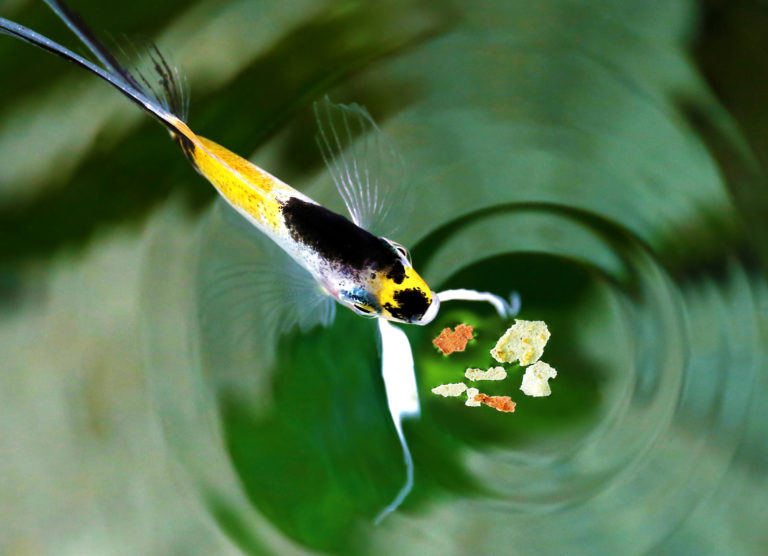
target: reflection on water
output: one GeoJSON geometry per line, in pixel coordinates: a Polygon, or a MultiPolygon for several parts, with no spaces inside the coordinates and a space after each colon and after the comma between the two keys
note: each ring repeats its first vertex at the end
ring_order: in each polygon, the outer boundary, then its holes
{"type": "MultiPolygon", "coordinates": [[[[768,286],[761,253],[768,247],[755,220],[768,202],[759,165],[688,59],[686,42],[696,21],[692,4],[605,2],[599,7],[573,2],[488,2],[463,13],[456,7],[453,27],[425,38],[425,19],[411,23],[421,40],[383,60],[362,65],[367,42],[356,44],[358,73],[341,81],[336,96],[365,103],[402,150],[413,186],[415,216],[402,220],[398,241],[410,247],[416,264],[434,288],[466,287],[521,295],[521,318],[546,320],[552,333],[546,360],[559,371],[549,398],[528,398],[516,392],[519,373],[497,387],[519,404],[513,415],[465,407],[429,393],[437,384],[459,381],[466,367],[488,367],[488,350],[507,326],[489,308],[459,303],[447,305],[432,325],[406,329],[414,347],[423,418],[404,423],[415,464],[415,488],[402,507],[377,527],[371,522],[403,484],[402,454],[384,399],[374,323],[340,309],[330,327],[313,326],[329,317],[322,312],[296,317],[301,301],[288,272],[264,277],[280,253],[243,229],[217,204],[192,217],[170,201],[151,213],[139,231],[102,237],[80,255],[58,254],[53,262],[0,270],[0,294],[12,301],[0,320],[0,339],[11,357],[1,381],[1,499],[25,511],[3,510],[1,546],[11,553],[48,553],[57,539],[71,549],[102,553],[121,540],[136,552],[233,553],[497,553],[593,554],[634,553],[760,553],[766,519],[766,347],[768,343],[768,286]],[[444,359],[429,343],[441,328],[461,321],[472,324],[479,335],[468,351],[444,359]]],[[[318,168],[306,111],[254,159],[277,174],[291,173],[291,154],[301,145],[301,164],[318,168]]],[[[340,207],[329,178],[322,172],[293,184],[336,209],[340,207]]],[[[317,33],[359,13],[352,2],[345,14],[330,13],[304,27],[317,33]]],[[[235,122],[232,138],[243,137],[242,122],[235,122]]],[[[109,172],[98,161],[89,172],[109,172]]]]}

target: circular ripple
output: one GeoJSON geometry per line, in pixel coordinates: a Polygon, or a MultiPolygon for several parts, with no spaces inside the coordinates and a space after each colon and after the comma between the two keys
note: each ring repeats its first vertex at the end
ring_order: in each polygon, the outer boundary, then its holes
{"type": "MultiPolygon", "coordinates": [[[[446,276],[447,287],[493,288],[498,294],[518,290],[522,299],[522,318],[547,320],[553,335],[543,358],[558,369],[551,399],[520,400],[515,416],[491,415],[472,421],[477,430],[498,429],[500,417],[507,421],[505,434],[497,430],[489,437],[457,427],[452,415],[439,406],[432,415],[440,434],[462,442],[464,469],[478,485],[471,504],[461,510],[464,521],[487,525],[483,542],[492,547],[509,542],[522,549],[589,553],[620,550],[631,539],[639,553],[674,532],[692,511],[724,483],[750,404],[750,386],[756,378],[759,343],[754,294],[745,269],[734,262],[721,276],[673,277],[650,249],[627,230],[589,214],[554,205],[516,205],[475,214],[439,229],[424,241],[430,255],[424,270],[428,280],[446,276]],[[561,406],[568,424],[548,416],[544,405],[561,406]],[[595,396],[585,396],[579,384],[594,387],[595,396]],[[583,404],[581,413],[562,400],[583,404]]],[[[482,357],[459,362],[483,366],[482,357]]],[[[448,313],[436,328],[452,320],[448,313]]],[[[435,510],[445,520],[446,507],[435,510]]]]}

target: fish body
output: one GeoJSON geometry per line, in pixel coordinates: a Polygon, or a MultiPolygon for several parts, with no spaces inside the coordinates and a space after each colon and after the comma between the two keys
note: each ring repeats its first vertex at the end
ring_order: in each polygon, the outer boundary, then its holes
{"type": "Polygon", "coordinates": [[[192,132],[184,122],[176,118],[169,120],[180,146],[195,167],[233,208],[278,245],[313,276],[324,291],[360,314],[382,317],[396,322],[421,323],[431,307],[439,302],[395,243],[371,234],[345,217],[326,208],[249,161],[212,141],[192,132]]]}

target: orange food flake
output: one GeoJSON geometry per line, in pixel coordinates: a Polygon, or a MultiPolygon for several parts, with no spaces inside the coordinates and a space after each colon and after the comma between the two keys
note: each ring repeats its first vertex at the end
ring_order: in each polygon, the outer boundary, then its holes
{"type": "Polygon", "coordinates": [[[512,401],[509,396],[490,396],[480,393],[474,396],[474,401],[480,402],[501,412],[507,412],[512,413],[515,411],[516,403],[512,401]]]}
{"type": "Polygon", "coordinates": [[[452,353],[464,351],[469,340],[473,338],[473,329],[472,325],[458,324],[453,331],[449,328],[443,329],[439,335],[432,342],[444,355],[448,355],[452,353]]]}

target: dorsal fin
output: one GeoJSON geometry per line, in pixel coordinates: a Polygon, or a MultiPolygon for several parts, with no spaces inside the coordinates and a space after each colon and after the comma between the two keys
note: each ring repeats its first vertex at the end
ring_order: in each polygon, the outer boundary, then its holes
{"type": "Polygon", "coordinates": [[[409,209],[409,190],[405,177],[404,165],[396,146],[379,128],[365,109],[357,104],[346,105],[332,103],[327,96],[315,103],[314,108],[318,129],[317,141],[325,162],[355,224],[378,236],[391,236],[407,216],[409,209]]]}

